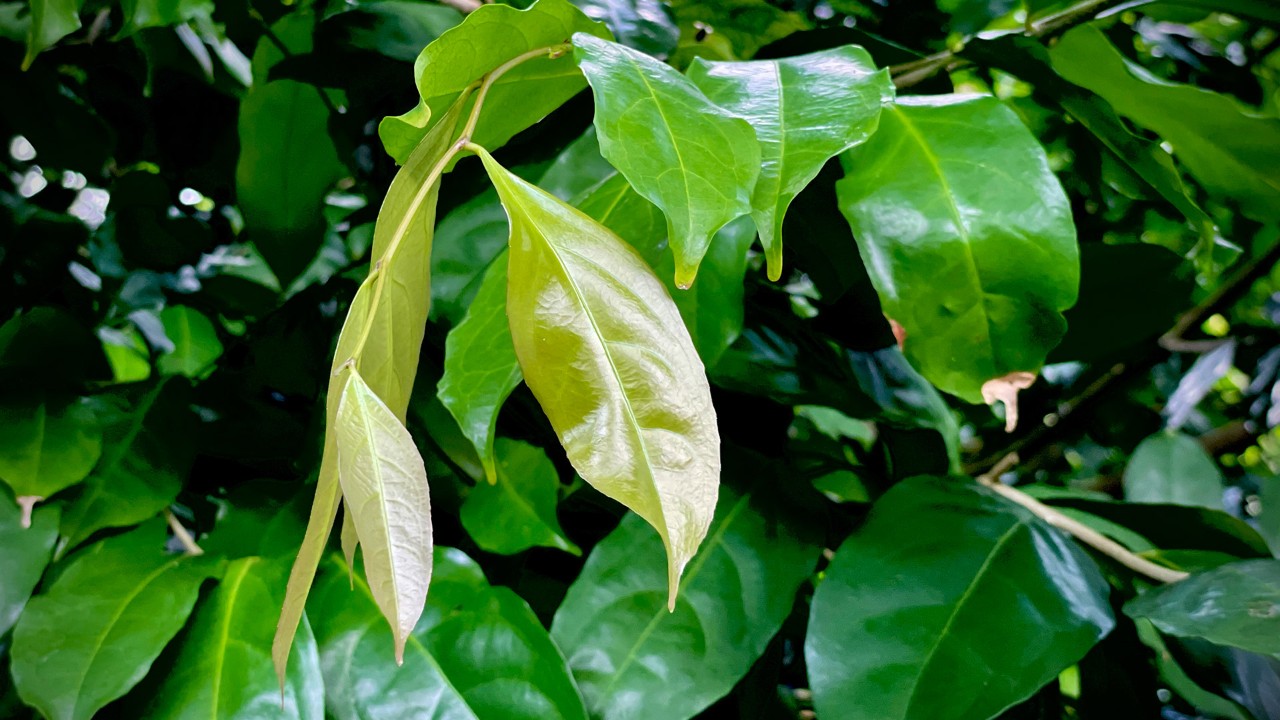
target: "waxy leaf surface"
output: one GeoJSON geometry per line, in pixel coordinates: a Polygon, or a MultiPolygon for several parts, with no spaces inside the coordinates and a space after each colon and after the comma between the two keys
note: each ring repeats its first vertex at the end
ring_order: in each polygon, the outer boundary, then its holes
{"type": "Polygon", "coordinates": [[[1161,432],[1146,439],[1134,450],[1124,471],[1123,480],[1125,499],[1134,502],[1198,506],[1218,510],[1223,510],[1223,477],[1215,462],[1194,438],[1177,432],[1161,432]]]}
{"type": "Polygon", "coordinates": [[[1071,541],[1024,510],[962,480],[919,478],[899,483],[876,503],[868,520],[841,545],[813,599],[805,655],[817,713],[852,720],[989,718],[1029,696],[1077,661],[1114,626],[1107,585],[1091,559],[1071,541]]]}
{"type": "Polygon", "coordinates": [[[481,483],[471,490],[461,508],[460,519],[464,527],[480,547],[488,551],[503,554],[514,554],[536,546],[554,547],[577,555],[582,551],[565,536],[556,515],[560,483],[556,468],[540,448],[521,442],[504,438],[496,442],[497,472],[495,484],[481,483]]]}
{"type": "Polygon", "coordinates": [[[730,221],[751,211],[751,198],[760,170],[760,150],[750,124],[712,103],[694,84],[669,66],[624,46],[582,34],[574,36],[574,54],[595,96],[595,124],[603,156],[623,174],[638,193],[660,207],[668,218],[668,234],[675,256],[675,282],[684,289],[692,285],[700,263],[715,233],[730,221]]]}
{"type": "Polygon", "coordinates": [[[551,195],[507,172],[486,153],[481,156],[510,217],[508,316],[516,352],[527,383],[549,419],[576,470],[588,483],[635,511],[658,530],[668,552],[670,603],[674,605],[679,576],[705,536],[715,508],[720,468],[720,442],[705,371],[674,303],[655,275],[633,249],[606,228],[551,195]]]}
{"type": "Polygon", "coordinates": [[[47,497],[84,479],[97,463],[102,451],[102,429],[90,406],[80,400],[67,402],[9,403],[0,404],[0,479],[10,486],[16,496],[47,497]]]}
{"type": "Polygon", "coordinates": [[[1079,280],[1079,259],[1070,205],[1039,144],[1011,110],[995,98],[979,96],[908,97],[884,109],[877,133],[867,142],[842,156],[847,176],[837,184],[840,206],[851,226],[885,313],[905,329],[904,353],[917,369],[939,388],[970,402],[980,402],[983,383],[1017,371],[1038,372],[1046,355],[1066,331],[1061,312],[1074,304],[1079,280]]]}
{"type": "Polygon", "coordinates": [[[752,215],[766,253],[770,280],[779,280],[782,269],[782,230],[785,213],[792,200],[810,183],[830,158],[866,140],[876,130],[882,106],[893,99],[893,87],[886,70],[877,71],[869,53],[855,45],[783,59],[742,62],[709,62],[696,58],[689,70],[689,78],[712,102],[749,122],[760,143],[762,166],[752,197],[752,215]]]}

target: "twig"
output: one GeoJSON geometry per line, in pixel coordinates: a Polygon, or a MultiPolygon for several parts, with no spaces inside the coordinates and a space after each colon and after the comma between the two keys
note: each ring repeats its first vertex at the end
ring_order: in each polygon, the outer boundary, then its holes
{"type": "Polygon", "coordinates": [[[478,0],[436,0],[441,4],[453,8],[463,14],[468,14],[476,10],[484,4],[478,0]]]}
{"type": "Polygon", "coordinates": [[[1181,315],[1175,325],[1160,338],[1160,347],[1176,352],[1181,343],[1190,342],[1183,339],[1186,334],[1199,326],[1210,317],[1227,309],[1247,293],[1255,282],[1269,274],[1280,261],[1280,242],[1241,268],[1236,273],[1196,306],[1181,315]]]}
{"type": "Polygon", "coordinates": [[[174,535],[185,550],[187,555],[194,556],[204,555],[204,551],[198,545],[188,530],[183,526],[170,509],[166,508],[164,514],[167,522],[174,535]]]}
{"type": "Polygon", "coordinates": [[[1159,582],[1167,583],[1180,581],[1188,577],[1188,573],[1164,567],[1139,556],[1108,537],[1011,486],[1005,485],[998,478],[1019,462],[1016,453],[1009,453],[994,466],[991,471],[976,478],[979,483],[1007,499],[1023,507],[1048,524],[1069,534],[1079,541],[1128,568],[1159,582]]]}

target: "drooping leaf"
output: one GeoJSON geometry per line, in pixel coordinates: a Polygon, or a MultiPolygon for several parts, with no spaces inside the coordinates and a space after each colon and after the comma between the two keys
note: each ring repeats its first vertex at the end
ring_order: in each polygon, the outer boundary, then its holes
{"type": "Polygon", "coordinates": [[[432,287],[432,314],[434,318],[442,318],[456,324],[460,323],[478,293],[486,273],[506,247],[506,217],[495,191],[491,187],[451,210],[436,226],[431,265],[432,287]]]}
{"type": "Polygon", "coordinates": [[[306,597],[333,527],[341,497],[335,427],[338,408],[349,373],[340,371],[363,346],[363,353],[354,368],[399,421],[403,420],[411,395],[430,302],[430,257],[438,184],[425,182],[448,148],[461,111],[462,103],[456,103],[418,146],[394,178],[380,209],[371,252],[384,283],[382,293],[377,292],[377,279],[366,279],[354,298],[336,346],[326,401],[326,441],[310,517],[288,584],[272,652],[278,677],[283,683],[289,651],[306,602],[306,597]],[[392,246],[399,250],[388,258],[392,246]]]}
{"type": "MultiPolygon", "coordinates": [[[[268,81],[269,68],[285,57],[269,38],[262,37],[253,58],[253,85],[241,103],[238,123],[241,152],[236,167],[236,195],[244,218],[246,235],[267,262],[282,286],[286,286],[310,264],[324,242],[324,198],[333,184],[347,174],[328,131],[329,110],[318,87],[290,80],[268,81]]],[[[295,54],[310,51],[313,19],[309,12],[290,13],[273,28],[274,34],[295,54]]]]}
{"type": "Polygon", "coordinates": [[[905,329],[904,352],[913,365],[936,386],[969,402],[980,402],[982,383],[1017,371],[1036,372],[1066,329],[1060,312],[1074,304],[1079,280],[1079,260],[1069,203],[1041,147],[1009,108],[989,96],[931,96],[903,99],[883,112],[879,129],[869,141],[843,155],[847,176],[836,185],[842,210],[849,221],[886,314],[905,329]]]}
{"type": "Polygon", "coordinates": [[[196,418],[187,406],[189,399],[186,384],[179,382],[168,382],[156,386],[140,398],[133,410],[121,414],[105,431],[105,449],[100,461],[86,480],[79,494],[65,510],[61,525],[61,533],[65,540],[64,550],[73,548],[99,529],[133,525],[154,516],[170,504],[181,489],[194,458],[193,434],[196,430],[196,418]]]}
{"type": "Polygon", "coordinates": [[[780,482],[761,458],[742,454],[727,457],[726,472],[753,483],[744,493],[726,485],[706,546],[686,571],[674,613],[665,608],[665,572],[657,556],[657,542],[636,517],[629,517],[595,549],[555,615],[551,634],[566,654],[593,717],[667,720],[692,717],[729,691],[756,661],[791,610],[798,587],[811,572],[818,558],[821,529],[807,503],[777,491],[772,483],[780,482]]]}
{"type": "Polygon", "coordinates": [[[405,641],[420,617],[431,575],[432,537],[429,494],[425,467],[411,436],[392,410],[372,391],[357,371],[351,368],[335,420],[336,445],[342,494],[363,549],[366,575],[375,600],[393,629],[396,661],[402,662],[405,641]]]}
{"type": "Polygon", "coordinates": [[[904,718],[988,718],[1027,698],[1077,660],[1114,626],[1106,582],[1087,555],[1063,535],[1034,518],[1028,511],[962,481],[919,478],[898,484],[877,502],[868,521],[841,545],[814,597],[805,653],[817,713],[851,720],[904,718]]]}
{"type": "Polygon", "coordinates": [[[23,527],[21,521],[22,511],[6,493],[0,492],[0,545],[4,550],[0,555],[0,591],[0,637],[4,636],[18,619],[49,563],[58,532],[58,509],[54,507],[41,507],[32,514],[29,527],[23,527]]]}
{"type": "Polygon", "coordinates": [[[149,706],[150,716],[178,720],[213,720],[281,716],[306,720],[323,720],[323,683],[316,641],[305,618],[294,644],[296,661],[290,670],[283,691],[275,682],[269,650],[274,632],[274,616],[265,610],[279,606],[288,567],[280,561],[247,556],[228,565],[216,590],[200,604],[172,667],[168,669],[149,706]]]}
{"type": "Polygon", "coordinates": [[[35,403],[6,401],[0,404],[0,478],[19,496],[48,497],[83,480],[93,468],[102,453],[102,430],[91,406],[82,400],[74,399],[68,402],[40,401],[35,403]]]}
{"type": "Polygon", "coordinates": [[[1196,506],[1219,510],[1223,509],[1223,477],[1216,464],[1195,439],[1180,433],[1161,432],[1144,440],[1134,451],[1125,469],[1123,480],[1126,499],[1133,502],[1146,503],[1162,503],[1196,506]]]}
{"type": "Polygon", "coordinates": [[[121,9],[125,24],[116,35],[116,39],[122,39],[144,29],[152,27],[161,27],[179,24],[199,17],[212,15],[216,7],[213,0],[137,0],[121,0],[121,9]]]}
{"type": "Polygon", "coordinates": [[[509,173],[485,152],[481,157],[510,217],[508,316],[516,351],[526,382],[549,419],[576,470],[589,483],[642,516],[657,529],[667,550],[672,607],[681,573],[707,532],[715,507],[720,468],[719,437],[704,370],[676,308],[660,282],[635,251],[602,226],[563,202],[509,173]]]}
{"type": "Polygon", "coordinates": [[[156,362],[158,370],[163,374],[196,378],[208,371],[224,350],[212,321],[203,314],[187,306],[171,305],[161,310],[160,317],[165,334],[174,348],[160,356],[156,362]]]}
{"type": "Polygon", "coordinates": [[[125,693],[146,675],[154,660],[187,620],[203,580],[218,571],[216,565],[203,559],[163,554],[163,522],[99,543],[79,554],[48,591],[32,599],[13,630],[12,673],[20,697],[52,720],[78,720],[93,717],[100,708],[125,693]]]}
{"type": "Polygon", "coordinates": [[[730,221],[751,211],[751,193],[760,172],[760,153],[750,124],[713,104],[692,83],[669,66],[621,45],[583,34],[574,36],[574,54],[595,95],[595,125],[604,157],[622,173],[639,194],[660,207],[668,217],[668,234],[675,256],[675,283],[682,288],[690,287],[715,232],[730,221]]]}
{"type": "Polygon", "coordinates": [[[1069,81],[1090,90],[1107,100],[1117,112],[1157,133],[1172,146],[1174,154],[1209,191],[1236,200],[1246,215],[1264,221],[1280,217],[1280,182],[1274,169],[1280,166],[1280,119],[1249,111],[1231,97],[1197,87],[1170,82],[1125,59],[1098,29],[1085,24],[1064,35],[1049,52],[1054,69],[1069,81]]]}
{"type": "Polygon", "coordinates": [[[496,442],[497,472],[495,484],[481,483],[471,490],[461,508],[460,519],[464,527],[480,547],[487,551],[502,554],[514,554],[536,546],[557,548],[577,555],[582,551],[565,536],[556,516],[560,483],[555,467],[542,450],[529,444],[503,438],[496,442]]]}
{"type": "Polygon", "coordinates": [[[574,4],[581,8],[587,16],[606,25],[618,41],[648,55],[662,57],[674,49],[679,38],[680,33],[664,5],[658,0],[573,0],[574,4]]]}
{"type": "MultiPolygon", "coordinates": [[[[593,21],[566,0],[539,0],[524,11],[504,4],[484,5],[469,14],[461,24],[443,34],[424,49],[415,62],[415,76],[421,100],[417,108],[400,116],[384,118],[378,132],[388,153],[401,164],[440,115],[468,86],[510,60],[534,50],[561,45],[577,32],[604,38],[612,37],[604,25],[593,21]]],[[[538,121],[584,88],[584,80],[567,53],[562,56],[533,59],[508,71],[491,88],[484,102],[497,111],[483,112],[471,140],[493,151],[518,132],[538,121]]]]}
{"type": "Polygon", "coordinates": [[[1201,638],[1220,645],[1225,645],[1280,658],[1280,562],[1269,558],[1232,563],[1196,574],[1185,580],[1147,590],[1124,607],[1131,617],[1148,619],[1164,633],[1181,637],[1201,638]]]}
{"type": "Polygon", "coordinates": [[[464,318],[446,337],[444,372],[437,391],[440,400],[457,421],[459,427],[475,448],[490,484],[496,481],[494,441],[496,423],[501,406],[523,379],[521,374],[507,321],[506,305],[507,259],[504,251],[492,262],[464,318]]]}
{"type": "Polygon", "coordinates": [[[27,31],[27,50],[22,66],[23,71],[28,70],[38,54],[81,27],[79,16],[82,0],[32,0],[30,25],[27,31]]]}
{"type": "Polygon", "coordinates": [[[828,159],[866,140],[876,130],[882,106],[893,99],[893,86],[886,70],[877,71],[869,53],[855,45],[785,59],[744,62],[707,62],[697,58],[689,70],[689,78],[713,102],[751,123],[761,147],[762,167],[752,195],[752,217],[759,232],[768,263],[768,278],[776,281],[782,276],[782,222],[792,200],[815,178],[828,159]]]}

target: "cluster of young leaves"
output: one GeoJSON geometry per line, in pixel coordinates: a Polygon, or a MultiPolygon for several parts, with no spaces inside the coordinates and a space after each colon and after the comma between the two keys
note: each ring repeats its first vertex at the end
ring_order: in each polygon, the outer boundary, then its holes
{"type": "Polygon", "coordinates": [[[0,714],[256,717],[281,712],[300,717],[1052,717],[1173,712],[1259,720],[1276,714],[1277,459],[1276,173],[1280,131],[1275,12],[1254,2],[1161,3],[1098,19],[1097,3],[949,3],[901,9],[841,0],[789,12],[762,1],[541,0],[526,9],[487,4],[470,13],[419,3],[100,5],[0,4],[5,81],[25,102],[0,109],[9,150],[0,224],[5,229],[0,423],[0,572],[0,714]],[[1011,448],[1022,455],[1019,491],[972,482],[1011,448]],[[342,506],[341,555],[328,548],[342,506]],[[971,405],[998,399],[1005,418],[971,405]]]}

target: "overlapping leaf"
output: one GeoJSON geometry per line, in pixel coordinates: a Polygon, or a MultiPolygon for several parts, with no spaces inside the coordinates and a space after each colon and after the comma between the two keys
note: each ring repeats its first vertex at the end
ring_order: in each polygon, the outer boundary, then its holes
{"type": "Polygon", "coordinates": [[[587,216],[504,170],[485,152],[481,156],[510,217],[508,315],[515,348],[526,381],[548,417],[578,474],[601,491],[637,512],[658,530],[668,552],[670,602],[673,606],[680,575],[706,533],[715,507],[720,468],[719,437],[705,373],[676,307],[656,277],[632,248],[587,216]]]}
{"type": "Polygon", "coordinates": [[[0,585],[0,637],[4,636],[17,620],[49,563],[58,534],[58,509],[54,507],[42,507],[34,512],[27,527],[22,526],[22,511],[6,493],[0,492],[0,546],[5,549],[0,555],[0,576],[5,579],[0,585]]]}
{"type": "Polygon", "coordinates": [[[1123,481],[1126,499],[1135,502],[1198,506],[1218,510],[1223,509],[1223,480],[1221,472],[1213,460],[1194,438],[1180,433],[1161,432],[1143,441],[1133,452],[1125,469],[1123,481]]]}
{"type": "Polygon", "coordinates": [[[57,402],[44,400],[34,403],[0,403],[0,479],[10,486],[16,496],[47,497],[84,479],[97,463],[102,451],[102,430],[91,405],[79,400],[57,402]]]}
{"type": "Polygon", "coordinates": [[[480,547],[488,551],[504,554],[514,554],[536,546],[554,547],[577,555],[582,551],[565,536],[556,515],[560,484],[556,468],[541,449],[528,444],[503,438],[496,443],[497,473],[494,484],[481,483],[471,490],[460,510],[460,519],[464,527],[480,547]]]}

